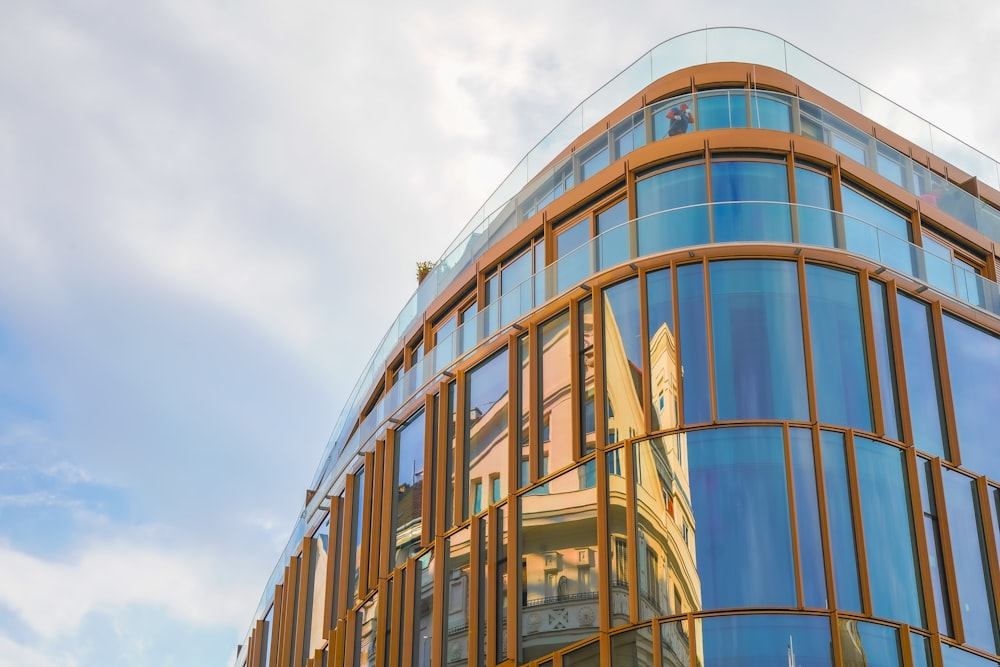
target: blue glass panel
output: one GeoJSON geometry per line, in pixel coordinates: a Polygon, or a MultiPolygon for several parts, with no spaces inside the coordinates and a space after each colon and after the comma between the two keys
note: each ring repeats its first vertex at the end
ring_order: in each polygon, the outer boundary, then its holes
{"type": "Polygon", "coordinates": [[[704,206],[696,206],[707,202],[706,173],[704,163],[661,173],[637,182],[636,187],[637,214],[640,218],[637,223],[639,254],[646,255],[661,251],[709,242],[708,212],[704,206]],[[682,209],[656,215],[650,215],[678,208],[682,209]]]}
{"type": "Polygon", "coordinates": [[[647,308],[649,327],[650,383],[651,387],[653,430],[675,427],[678,423],[678,388],[676,364],[676,342],[674,336],[673,314],[672,310],[671,271],[661,270],[647,274],[647,308]]]}
{"type": "Polygon", "coordinates": [[[750,114],[753,127],[757,127],[785,132],[792,132],[790,105],[784,101],[752,93],[750,101],[751,105],[750,114]]]}
{"type": "Polygon", "coordinates": [[[704,646],[704,667],[759,667],[763,665],[793,665],[797,667],[822,667],[832,665],[830,627],[827,617],[782,615],[767,615],[724,616],[701,619],[702,633],[700,644],[704,646]]]}
{"type": "Polygon", "coordinates": [[[465,455],[466,477],[471,498],[475,500],[477,492],[482,494],[482,485],[487,483],[494,474],[501,478],[501,495],[507,495],[507,466],[509,447],[507,442],[508,426],[508,398],[510,383],[508,364],[508,352],[505,348],[469,372],[467,377],[464,407],[465,411],[465,455]]]}
{"type": "Polygon", "coordinates": [[[806,280],[810,321],[810,333],[819,422],[848,426],[867,431],[872,430],[868,375],[863,336],[857,275],[850,273],[808,263],[806,267],[806,280]]]}
{"type": "Polygon", "coordinates": [[[790,432],[790,441],[800,560],[802,573],[803,600],[806,607],[821,608],[828,607],[822,543],[812,438],[812,431],[808,429],[792,428],[790,432]]]}
{"type": "Polygon", "coordinates": [[[643,403],[644,368],[643,359],[644,342],[641,335],[638,278],[632,278],[604,290],[604,356],[606,399],[606,429],[609,444],[644,432],[643,403]]]}
{"type": "Polygon", "coordinates": [[[822,430],[821,435],[822,459],[827,515],[830,537],[832,562],[836,595],[836,605],[839,610],[862,612],[859,583],[854,521],[852,511],[843,433],[822,430]]]}
{"type": "Polygon", "coordinates": [[[763,606],[794,606],[796,598],[782,433],[780,428],[749,427],[692,432],[688,434],[691,494],[695,518],[697,564],[702,587],[702,604],[704,609],[763,606]]]}
{"type": "Polygon", "coordinates": [[[899,293],[897,300],[907,392],[915,447],[925,452],[947,458],[940,386],[937,364],[933,352],[933,339],[929,307],[922,302],[899,293]]]}
{"type": "Polygon", "coordinates": [[[799,239],[802,243],[835,248],[835,215],[829,210],[833,208],[831,196],[831,180],[829,176],[810,170],[797,167],[795,171],[795,180],[799,239]]]}
{"type": "Polygon", "coordinates": [[[876,362],[885,436],[892,439],[900,440],[901,427],[898,406],[894,356],[892,350],[889,326],[890,317],[888,312],[884,284],[872,280],[869,284],[869,292],[871,303],[876,362]]]}
{"type": "Polygon", "coordinates": [[[597,252],[598,258],[598,268],[602,269],[626,262],[631,259],[629,226],[625,224],[628,220],[628,209],[627,200],[623,200],[596,215],[597,227],[597,232],[599,236],[597,252]]]}
{"type": "Polygon", "coordinates": [[[882,261],[889,266],[914,275],[912,252],[908,243],[911,239],[909,222],[905,218],[846,186],[842,186],[841,191],[842,198],[847,249],[870,258],[882,261]]]}
{"type": "Polygon", "coordinates": [[[929,667],[933,664],[930,654],[930,647],[928,638],[918,634],[910,632],[911,653],[914,667],[929,667]]]}
{"type": "Polygon", "coordinates": [[[947,581],[945,572],[937,504],[933,483],[931,462],[918,457],[918,478],[929,562],[930,578],[939,629],[949,636],[953,634],[947,581]]]}
{"type": "Polygon", "coordinates": [[[946,644],[942,643],[941,647],[944,667],[996,667],[998,663],[996,662],[946,644]]]}
{"type": "Polygon", "coordinates": [[[959,446],[963,465],[994,479],[1000,479],[1000,457],[996,456],[997,413],[1000,408],[1000,383],[996,382],[1000,374],[1000,339],[993,335],[953,317],[945,316],[943,320],[946,349],[959,446]]]}
{"type": "Polygon", "coordinates": [[[719,419],[783,419],[809,421],[807,398],[797,270],[794,262],[759,260],[714,261],[710,266],[713,346],[719,419]]]}
{"type": "Polygon", "coordinates": [[[682,393],[684,421],[689,424],[711,421],[712,417],[711,411],[706,322],[704,276],[702,263],[681,266],[677,268],[680,343],[682,369],[682,393]]]}
{"type": "Polygon", "coordinates": [[[778,202],[785,203],[789,202],[787,169],[783,163],[749,162],[717,162],[712,164],[712,202],[744,202],[737,205],[714,205],[712,209],[715,242],[744,241],[775,241],[788,242],[792,239],[789,207],[745,202],[778,202]]]}
{"type": "Polygon", "coordinates": [[[425,414],[422,410],[396,432],[395,473],[394,525],[395,537],[395,566],[402,565],[408,557],[420,549],[422,506],[422,493],[424,477],[424,454],[425,414]]]}
{"type": "Polygon", "coordinates": [[[591,249],[588,244],[591,238],[590,219],[586,218],[568,227],[562,228],[556,231],[556,255],[558,262],[556,271],[557,277],[557,292],[561,292],[575,284],[584,280],[592,274],[591,249]]]}
{"type": "Polygon", "coordinates": [[[993,652],[997,649],[996,608],[993,602],[992,585],[988,570],[987,549],[978,500],[975,481],[959,473],[945,469],[942,474],[957,588],[958,599],[965,636],[965,643],[974,647],[993,652]]]}
{"type": "Polygon", "coordinates": [[[697,99],[697,126],[699,130],[722,128],[737,128],[746,127],[746,94],[743,90],[733,94],[726,92],[720,93],[700,94],[697,99]]]}
{"type": "Polygon", "coordinates": [[[871,665],[881,667],[894,667],[902,664],[897,630],[892,627],[849,619],[839,619],[840,644],[844,655],[844,665],[871,665]]]}
{"type": "Polygon", "coordinates": [[[874,615],[923,628],[924,620],[921,589],[916,567],[916,548],[902,451],[891,446],[860,437],[855,439],[858,475],[869,578],[874,615]]]}

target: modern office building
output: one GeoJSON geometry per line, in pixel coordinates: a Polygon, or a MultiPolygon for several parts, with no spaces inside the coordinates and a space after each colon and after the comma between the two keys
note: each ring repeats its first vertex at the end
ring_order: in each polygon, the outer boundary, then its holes
{"type": "Polygon", "coordinates": [[[663,42],[577,108],[521,162],[422,282],[373,356],[329,441],[295,527],[236,658],[235,667],[518,665],[752,666],[889,665],[960,667],[998,664],[1000,453],[994,427],[1000,410],[1000,291],[996,253],[1000,235],[1000,170],[998,164],[775,36],[745,29],[707,29],[663,42]]]}

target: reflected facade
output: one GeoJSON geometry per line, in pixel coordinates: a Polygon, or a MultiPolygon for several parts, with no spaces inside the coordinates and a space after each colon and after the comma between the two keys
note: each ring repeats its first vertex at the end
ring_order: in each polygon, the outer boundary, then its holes
{"type": "MultiPolygon", "coordinates": [[[[633,666],[638,667],[847,666],[1000,666],[1000,468],[993,417],[1000,409],[1000,288],[997,284],[1000,192],[870,121],[788,73],[806,55],[785,46],[784,69],[769,59],[662,67],[661,76],[626,95],[598,125],[554,132],[563,146],[489,215],[486,229],[449,253],[408,306],[409,324],[390,334],[375,356],[385,360],[366,380],[306,499],[302,517],[265,593],[233,667],[633,666]]],[[[675,58],[700,44],[684,35],[669,43],[675,58]]],[[[737,43],[744,31],[709,32],[737,43]]]]}

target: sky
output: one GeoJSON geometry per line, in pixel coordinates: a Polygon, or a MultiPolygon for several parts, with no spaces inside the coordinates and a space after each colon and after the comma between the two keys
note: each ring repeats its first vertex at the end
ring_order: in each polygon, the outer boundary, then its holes
{"type": "Polygon", "coordinates": [[[727,0],[600,3],[591,0],[371,2],[223,0],[0,0],[0,667],[228,665],[249,627],[263,587],[288,537],[332,428],[367,358],[415,287],[415,261],[436,259],[521,157],[584,98],[660,41],[707,26],[742,25],[775,33],[993,156],[1000,157],[999,3],[988,0],[927,1],[845,0],[835,3],[727,0]]]}

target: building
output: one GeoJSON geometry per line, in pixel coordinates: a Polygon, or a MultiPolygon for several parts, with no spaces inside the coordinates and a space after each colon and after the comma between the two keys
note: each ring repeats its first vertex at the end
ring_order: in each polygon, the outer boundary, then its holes
{"type": "Polygon", "coordinates": [[[511,174],[424,280],[377,351],[343,413],[307,494],[304,509],[236,658],[236,667],[423,665],[775,665],[901,665],[951,667],[998,665],[1000,466],[992,427],[1000,404],[1000,261],[1000,166],[775,36],[745,29],[707,29],[662,43],[570,114],[511,174]]]}

